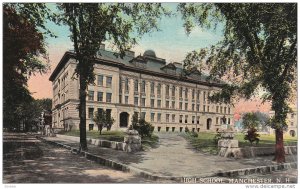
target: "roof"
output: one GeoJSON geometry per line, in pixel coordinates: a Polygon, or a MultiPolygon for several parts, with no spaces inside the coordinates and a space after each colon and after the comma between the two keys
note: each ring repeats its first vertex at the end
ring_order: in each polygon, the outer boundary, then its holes
{"type": "MultiPolygon", "coordinates": [[[[198,84],[214,86],[220,87],[222,85],[226,83],[220,80],[209,81],[206,74],[195,71],[189,75],[185,77],[183,67],[177,63],[171,63],[167,64],[165,59],[160,58],[152,56],[144,55],[140,55],[135,57],[127,53],[122,59],[117,53],[111,51],[103,50],[105,49],[100,49],[99,53],[96,60],[96,63],[107,64],[113,66],[119,67],[120,69],[133,71],[140,72],[147,74],[155,75],[178,80],[196,83],[198,84]],[[145,64],[146,62],[146,67],[139,67],[134,63],[139,62],[145,64]]],[[[70,51],[66,51],[59,63],[48,80],[53,81],[60,71],[65,65],[70,58],[75,58],[75,53],[70,51]]]]}

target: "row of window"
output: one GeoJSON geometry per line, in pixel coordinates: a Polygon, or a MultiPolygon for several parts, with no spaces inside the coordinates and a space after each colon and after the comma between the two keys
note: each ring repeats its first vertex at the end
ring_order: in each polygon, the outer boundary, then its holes
{"type": "MultiPolygon", "coordinates": [[[[88,108],[88,118],[92,119],[94,116],[94,108],[88,108]]],[[[107,109],[105,110],[107,115],[108,116],[110,117],[111,115],[111,109],[107,109]]],[[[99,113],[103,111],[105,111],[101,108],[98,108],[97,111],[99,113]]]]}
{"type": "MultiPolygon", "coordinates": [[[[106,95],[105,103],[106,102],[107,102],[111,103],[112,101],[112,93],[107,92],[106,95]]],[[[103,92],[97,92],[97,101],[102,102],[104,102],[103,96],[103,92]]],[[[88,100],[90,101],[94,101],[94,91],[88,91],[88,100]]]]}
{"type": "MultiPolygon", "coordinates": [[[[230,107],[224,107],[220,106],[216,106],[216,112],[218,113],[222,113],[226,114],[226,113],[230,114],[230,107]]],[[[165,107],[175,109],[175,101],[172,101],[171,104],[171,108],[170,105],[170,101],[167,100],[165,104],[165,107]]],[[[179,102],[179,109],[181,110],[188,110],[188,103],[184,103],[184,109],[183,108],[183,102],[179,102]]],[[[103,99],[103,92],[97,92],[97,101],[101,102],[105,101],[103,99]]],[[[107,92],[106,94],[106,98],[105,102],[112,102],[112,93],[107,92]]],[[[94,101],[94,91],[88,91],[88,100],[93,101],[94,101]]],[[[192,104],[192,111],[200,111],[200,104],[192,104]]],[[[210,106],[203,105],[203,111],[206,112],[210,112],[210,106]]],[[[134,97],[134,105],[138,106],[139,104],[139,97],[134,97]]],[[[145,107],[146,103],[146,98],[141,98],[141,106],[145,107]]],[[[155,107],[155,99],[151,99],[150,103],[150,107],[153,108],[155,107]]],[[[157,100],[156,108],[161,108],[162,106],[161,100],[157,100]]],[[[128,96],[125,96],[125,104],[128,104],[128,96]]],[[[122,103],[122,95],[120,95],[120,103],[122,103]]]]}
{"type": "MultiPolygon", "coordinates": [[[[166,85],[165,91],[165,95],[168,96],[170,96],[170,88],[171,90],[171,94],[174,98],[175,96],[176,90],[176,86],[173,85],[171,88],[170,85],[166,85]]],[[[190,90],[186,87],[180,87],[179,90],[179,97],[182,98],[184,93],[184,95],[187,100],[188,96],[188,92],[190,90]]],[[[192,89],[192,99],[195,99],[195,95],[200,101],[200,90],[198,90],[192,89]]],[[[146,82],[147,81],[143,80],[140,85],[141,91],[143,93],[147,92],[146,91],[146,82]]],[[[209,95],[210,97],[210,92],[207,92],[207,94],[204,90],[203,95],[203,101],[206,102],[210,103],[208,99],[209,95]]],[[[135,79],[134,82],[134,91],[137,92],[139,91],[139,83],[138,79],[135,79]]],[[[155,88],[155,84],[156,83],[152,82],[150,84],[150,92],[153,96],[154,94],[155,88]]],[[[125,91],[129,92],[129,80],[127,77],[125,80],[125,91]]],[[[157,94],[160,95],[161,95],[161,85],[159,82],[156,87],[157,87],[157,94]]],[[[120,85],[119,88],[121,94],[122,92],[122,84],[120,81],[120,85]]]]}
{"type": "Polygon", "coordinates": [[[104,86],[104,78],[106,78],[106,83],[105,87],[111,88],[112,86],[112,76],[108,76],[98,75],[97,78],[97,85],[100,86],[104,86]]]}
{"type": "MultiPolygon", "coordinates": [[[[162,113],[151,113],[150,117],[150,121],[152,122],[156,121],[157,122],[161,122],[162,113]],[[156,120],[155,118],[156,115],[156,120]]],[[[219,124],[231,124],[231,119],[229,118],[226,119],[222,118],[216,117],[216,122],[214,122],[218,125],[219,124]]],[[[176,114],[165,114],[165,118],[167,123],[171,122],[175,122],[176,118],[176,114]]],[[[179,115],[179,123],[189,123],[188,120],[189,115],[179,115]]],[[[192,116],[192,118],[190,123],[195,124],[200,124],[200,116],[192,116]]],[[[141,118],[144,119],[145,119],[146,112],[141,112],[141,118]]]]}

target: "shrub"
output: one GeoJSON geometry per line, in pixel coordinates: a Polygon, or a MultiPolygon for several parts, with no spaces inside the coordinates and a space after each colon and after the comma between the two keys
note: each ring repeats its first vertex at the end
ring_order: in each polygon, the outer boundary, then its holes
{"type": "Polygon", "coordinates": [[[143,137],[148,136],[149,138],[152,134],[154,130],[154,127],[148,122],[143,119],[138,119],[138,115],[136,114],[134,114],[132,118],[132,123],[130,127],[135,130],[137,130],[140,136],[143,137]]]}
{"type": "Polygon", "coordinates": [[[188,132],[190,132],[188,127],[186,125],[185,130],[186,134],[188,132]]]}
{"type": "Polygon", "coordinates": [[[214,140],[213,138],[215,144],[217,145],[219,140],[221,139],[221,133],[220,132],[216,132],[218,133],[214,136],[214,140]]]}
{"type": "Polygon", "coordinates": [[[244,136],[244,140],[248,140],[251,144],[252,146],[253,142],[256,142],[257,145],[259,142],[259,136],[261,136],[257,133],[257,129],[255,128],[249,128],[246,135],[244,136]]]}
{"type": "Polygon", "coordinates": [[[197,138],[198,137],[198,133],[194,132],[192,132],[191,131],[190,136],[197,138]]]}

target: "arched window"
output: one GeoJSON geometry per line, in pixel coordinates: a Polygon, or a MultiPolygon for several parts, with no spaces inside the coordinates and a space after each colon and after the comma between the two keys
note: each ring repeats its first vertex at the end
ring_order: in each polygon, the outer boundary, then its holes
{"type": "Polygon", "coordinates": [[[154,94],[154,82],[151,82],[151,87],[150,85],[151,90],[151,94],[154,94]]]}
{"type": "Polygon", "coordinates": [[[162,84],[158,83],[157,88],[157,94],[160,95],[161,95],[161,85],[162,84]]]}
{"type": "Polygon", "coordinates": [[[145,93],[146,89],[145,91],[146,85],[146,84],[144,80],[142,82],[142,92],[145,93]]]}
{"type": "Polygon", "coordinates": [[[138,91],[138,81],[137,78],[134,82],[134,91],[138,91]]]}

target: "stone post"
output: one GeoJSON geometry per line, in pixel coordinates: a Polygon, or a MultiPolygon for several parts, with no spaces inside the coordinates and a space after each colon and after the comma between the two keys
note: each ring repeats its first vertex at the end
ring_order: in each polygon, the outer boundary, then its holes
{"type": "Polygon", "coordinates": [[[129,152],[133,152],[140,151],[142,146],[141,143],[141,138],[136,130],[127,130],[124,139],[123,151],[129,152]]]}
{"type": "Polygon", "coordinates": [[[231,130],[227,129],[228,130],[219,131],[220,135],[221,133],[221,138],[218,142],[218,146],[220,150],[219,151],[219,155],[225,157],[231,157],[240,158],[241,155],[239,150],[238,149],[238,140],[234,139],[235,132],[231,130]]]}

